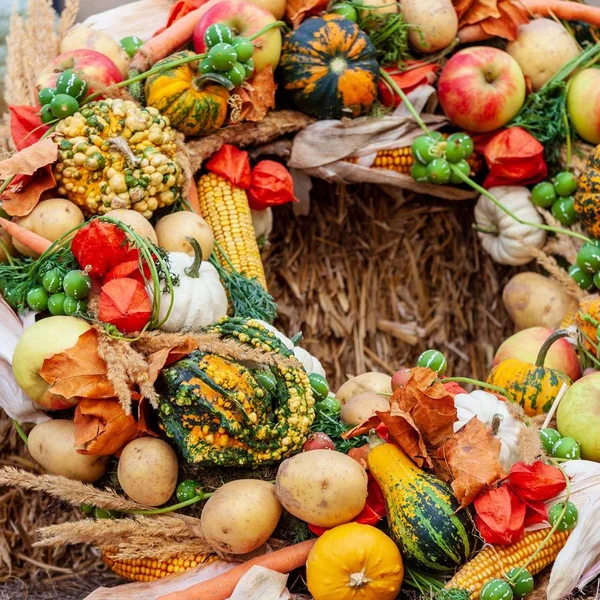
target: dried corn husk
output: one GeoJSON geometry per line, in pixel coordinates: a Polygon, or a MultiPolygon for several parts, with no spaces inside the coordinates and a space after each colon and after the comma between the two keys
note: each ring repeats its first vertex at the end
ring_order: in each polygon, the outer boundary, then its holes
{"type": "Polygon", "coordinates": [[[241,578],[232,595],[229,600],[289,600],[290,595],[286,588],[288,575],[279,573],[263,567],[255,565],[241,578]]]}
{"type": "MultiPolygon", "coordinates": [[[[600,514],[600,463],[576,460],[567,462],[562,466],[571,479],[571,493],[570,500],[578,507],[579,515],[576,527],[558,556],[553,566],[547,591],[547,600],[558,600],[570,594],[578,587],[583,587],[598,575],[600,562],[600,527],[598,527],[598,518],[600,514]]],[[[552,500],[552,504],[565,498],[565,493],[552,500]]]]}

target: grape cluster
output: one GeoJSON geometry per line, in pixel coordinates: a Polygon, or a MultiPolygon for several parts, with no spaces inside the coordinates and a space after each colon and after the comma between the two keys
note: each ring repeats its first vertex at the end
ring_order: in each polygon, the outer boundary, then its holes
{"type": "Polygon", "coordinates": [[[577,179],[573,174],[567,171],[564,171],[557,174],[553,181],[544,181],[536,185],[532,190],[532,202],[536,205],[545,208],[550,208],[553,216],[564,226],[572,226],[578,219],[574,206],[573,195],[577,187],[577,179]]]}
{"type": "Polygon", "coordinates": [[[70,271],[62,278],[59,269],[51,269],[45,273],[41,279],[41,285],[34,287],[27,293],[26,300],[30,309],[34,311],[43,311],[47,309],[52,315],[66,315],[71,316],[77,313],[84,313],[87,308],[86,299],[90,292],[92,283],[90,278],[85,272],[78,270],[70,271]]]}
{"type": "Polygon", "coordinates": [[[254,74],[254,63],[253,59],[254,45],[252,41],[247,38],[235,36],[229,27],[221,23],[216,23],[207,28],[204,35],[204,41],[208,50],[208,56],[200,62],[199,69],[201,74],[217,73],[225,77],[235,86],[239,86],[254,74]]]}
{"type": "Polygon", "coordinates": [[[72,69],[67,69],[60,74],[57,79],[55,88],[46,87],[40,90],[38,94],[38,100],[41,106],[40,116],[43,123],[48,123],[57,119],[61,119],[72,115],[79,110],[81,101],[85,98],[89,91],[87,83],[72,69]]]}
{"type": "Polygon", "coordinates": [[[519,598],[523,598],[529,595],[534,589],[534,579],[530,572],[526,569],[522,569],[518,567],[514,567],[506,573],[506,579],[494,578],[489,580],[483,585],[480,595],[481,600],[511,600],[515,597],[519,598]]]}
{"type": "Polygon", "coordinates": [[[570,267],[569,274],[581,289],[586,290],[590,290],[594,287],[600,290],[600,240],[593,240],[584,244],[578,252],[575,264],[570,267]]]}
{"type": "Polygon", "coordinates": [[[455,170],[460,171],[463,175],[468,177],[470,173],[470,166],[467,160],[473,152],[474,146],[472,139],[466,133],[454,133],[445,140],[440,133],[436,132],[416,138],[412,144],[411,149],[414,160],[411,173],[414,180],[420,183],[431,183],[440,185],[451,184],[462,184],[462,180],[455,170]]]}
{"type": "Polygon", "coordinates": [[[549,428],[540,429],[540,437],[542,445],[546,453],[554,458],[562,460],[576,460],[580,459],[580,445],[574,438],[568,437],[562,437],[557,430],[549,428]]]}

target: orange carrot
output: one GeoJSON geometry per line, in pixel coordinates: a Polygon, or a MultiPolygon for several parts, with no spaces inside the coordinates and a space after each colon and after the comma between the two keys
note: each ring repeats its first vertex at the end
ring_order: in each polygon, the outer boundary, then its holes
{"type": "MultiPolygon", "coordinates": [[[[585,22],[596,27],[600,27],[600,7],[596,7],[567,0],[520,0],[519,4],[523,5],[533,16],[541,17],[556,16],[558,19],[570,21],[576,20],[585,22]]],[[[477,42],[489,39],[495,36],[490,35],[485,32],[480,24],[463,26],[459,31],[459,38],[461,44],[477,42]]]]}
{"type": "Polygon", "coordinates": [[[195,214],[201,215],[201,212],[199,202],[198,192],[195,180],[193,179],[191,183],[188,195],[188,202],[190,207],[195,214]]]}
{"type": "Polygon", "coordinates": [[[53,244],[50,241],[35,233],[30,231],[11,221],[4,218],[0,217],[0,224],[7,233],[16,240],[34,252],[40,255],[48,249],[53,244]]]}
{"type": "Polygon", "coordinates": [[[206,11],[214,5],[223,0],[208,0],[204,5],[199,8],[192,11],[147,41],[138,51],[133,58],[129,67],[130,71],[144,72],[157,62],[170,55],[190,42],[196,26],[206,11]]]}
{"type": "Polygon", "coordinates": [[[282,573],[287,573],[305,564],[310,551],[317,540],[309,540],[253,559],[233,568],[224,574],[194,585],[184,590],[161,596],[157,600],[228,600],[241,578],[252,566],[257,565],[282,573]]]}

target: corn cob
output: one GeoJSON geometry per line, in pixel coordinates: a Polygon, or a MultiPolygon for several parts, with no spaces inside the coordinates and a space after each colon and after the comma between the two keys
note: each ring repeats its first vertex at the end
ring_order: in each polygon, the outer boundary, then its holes
{"type": "Polygon", "coordinates": [[[197,567],[198,565],[214,561],[219,557],[213,554],[197,554],[193,556],[185,557],[175,557],[164,560],[150,559],[152,558],[120,560],[114,560],[110,549],[104,549],[103,554],[103,560],[117,575],[131,581],[146,582],[153,581],[160,578],[197,567]]]}
{"type": "MultiPolygon", "coordinates": [[[[208,173],[201,176],[198,182],[198,194],[201,214],[211,228],[216,241],[221,247],[236,270],[249,278],[256,278],[266,290],[266,280],[263,266],[255,236],[250,209],[245,191],[232,185],[227,179],[214,173],[208,173]]],[[[226,257],[220,256],[220,261],[225,270],[232,271],[226,257]]]]}
{"type": "MultiPolygon", "coordinates": [[[[405,174],[410,174],[414,160],[410,146],[396,148],[378,151],[376,156],[369,168],[374,168],[390,170],[405,174]]],[[[469,157],[468,162],[471,167],[471,176],[477,173],[483,167],[483,162],[480,156],[474,153],[469,157]]],[[[358,163],[359,158],[355,156],[349,156],[344,161],[354,164],[358,163]]]]}
{"type": "MultiPolygon", "coordinates": [[[[480,592],[483,586],[491,578],[502,578],[511,568],[523,566],[537,549],[548,533],[548,529],[525,533],[519,541],[511,545],[505,546],[487,546],[459,570],[446,586],[446,588],[458,588],[467,590],[471,592],[471,600],[477,600],[480,596],[480,592]]],[[[554,561],[566,542],[570,532],[555,532],[536,557],[526,568],[534,576],[554,561]]]]}

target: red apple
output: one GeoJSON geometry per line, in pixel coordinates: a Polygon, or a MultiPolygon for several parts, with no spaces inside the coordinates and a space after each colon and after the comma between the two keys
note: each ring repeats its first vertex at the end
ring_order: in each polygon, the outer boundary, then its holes
{"type": "Polygon", "coordinates": [[[475,46],[458,52],[447,62],[439,78],[437,91],[440,103],[446,115],[457,126],[472,132],[487,132],[502,127],[518,113],[525,99],[526,87],[524,76],[516,60],[507,53],[492,47],[475,46]]]}
{"type": "MultiPolygon", "coordinates": [[[[269,24],[275,22],[273,15],[268,11],[251,3],[240,0],[223,0],[207,10],[198,23],[195,29],[193,38],[194,48],[197,53],[202,53],[206,51],[206,46],[204,42],[204,33],[209,26],[215,23],[222,23],[229,26],[235,34],[244,37],[249,37],[256,33],[269,24]]],[[[275,70],[279,61],[281,50],[281,34],[279,28],[274,28],[254,41],[255,49],[253,58],[257,73],[269,65],[275,70]]]]}
{"type": "Polygon", "coordinates": [[[68,51],[59,55],[51,61],[38,77],[36,84],[38,90],[47,87],[54,87],[57,78],[60,73],[68,69],[74,69],[85,80],[90,84],[90,91],[93,86],[93,80],[107,86],[123,81],[121,73],[113,61],[99,52],[87,49],[77,49],[68,51]]]}
{"type": "MultiPolygon", "coordinates": [[[[550,329],[539,327],[532,327],[518,332],[504,341],[500,346],[497,351],[492,364],[494,366],[503,361],[511,358],[530,363],[535,363],[539,350],[546,339],[554,332],[550,329]]],[[[577,354],[575,349],[567,339],[563,338],[556,341],[551,347],[546,357],[545,366],[551,368],[556,369],[566,374],[574,381],[580,377],[581,371],[577,354]]]]}
{"type": "Polygon", "coordinates": [[[600,70],[593,68],[580,71],[571,81],[567,97],[567,108],[576,131],[585,140],[594,144],[600,144],[600,70]]]}
{"type": "Polygon", "coordinates": [[[392,391],[403,388],[408,382],[410,378],[411,374],[411,368],[400,368],[393,376],[391,382],[392,391]]]}

